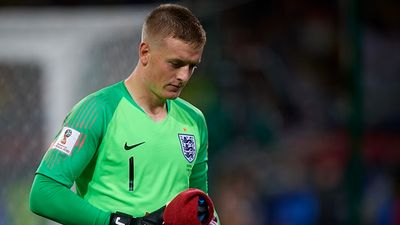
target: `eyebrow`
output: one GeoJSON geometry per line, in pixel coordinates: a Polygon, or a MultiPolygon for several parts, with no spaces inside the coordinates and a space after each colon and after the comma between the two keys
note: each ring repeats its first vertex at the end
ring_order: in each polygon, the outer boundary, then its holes
{"type": "Polygon", "coordinates": [[[185,65],[197,66],[201,61],[199,60],[198,62],[194,61],[184,60],[177,58],[173,58],[168,60],[170,62],[176,62],[181,63],[185,65]]]}

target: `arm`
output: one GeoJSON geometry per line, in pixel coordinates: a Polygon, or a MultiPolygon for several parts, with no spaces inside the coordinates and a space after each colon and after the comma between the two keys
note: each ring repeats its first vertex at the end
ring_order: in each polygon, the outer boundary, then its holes
{"type": "Polygon", "coordinates": [[[92,96],[85,99],[76,105],[64,121],[63,127],[57,135],[44,156],[37,171],[32,187],[30,195],[30,207],[33,212],[37,214],[57,222],[68,225],[114,225],[121,224],[124,219],[131,222],[124,224],[139,225],[145,222],[149,225],[153,224],[161,224],[158,219],[160,218],[159,214],[153,213],[142,218],[135,218],[126,214],[122,215],[115,212],[104,209],[84,199],[87,189],[88,184],[91,180],[91,176],[97,161],[97,150],[101,142],[110,117],[111,117],[114,109],[106,106],[110,106],[109,102],[100,97],[92,96]],[[76,183],[76,193],[69,189],[76,183]]]}
{"type": "Polygon", "coordinates": [[[30,207],[33,212],[39,215],[65,225],[112,225],[124,223],[134,225],[140,225],[144,224],[149,225],[157,225],[162,223],[162,214],[165,207],[162,208],[141,218],[134,218],[128,214],[118,213],[111,213],[100,210],[78,196],[65,186],[54,180],[41,174],[36,174],[30,194],[30,207]]]}
{"type": "Polygon", "coordinates": [[[74,225],[82,224],[93,225],[103,225],[108,224],[110,214],[99,209],[89,203],[75,193],[70,189],[73,185],[75,181],[93,158],[101,137],[101,131],[104,124],[104,115],[101,105],[93,99],[83,101],[79,104],[68,114],[60,131],[56,136],[43,158],[38,169],[33,182],[30,195],[30,206],[32,211],[37,214],[63,224],[74,225]],[[88,119],[86,115],[93,115],[99,123],[93,123],[94,119],[88,119]],[[94,124],[92,127],[87,124],[94,124]],[[71,128],[66,129],[67,126],[71,128]]]}
{"type": "Polygon", "coordinates": [[[196,188],[208,193],[208,132],[204,116],[201,113],[197,122],[200,135],[200,146],[197,153],[196,161],[192,169],[189,182],[189,188],[196,188]]]}
{"type": "MultiPolygon", "coordinates": [[[[197,188],[203,191],[208,194],[208,132],[206,123],[205,119],[203,115],[201,115],[201,120],[198,124],[201,131],[200,147],[196,161],[196,163],[193,168],[190,178],[190,182],[189,187],[192,188],[197,188]]],[[[220,225],[219,217],[214,207],[214,213],[217,222],[211,221],[210,225],[220,225]]]]}
{"type": "Polygon", "coordinates": [[[52,179],[40,174],[36,174],[32,187],[30,195],[30,207],[33,212],[37,214],[60,223],[62,224],[75,225],[79,225],[83,224],[90,225],[109,225],[110,213],[101,210],[93,206],[78,196],[65,186],[52,179]]]}

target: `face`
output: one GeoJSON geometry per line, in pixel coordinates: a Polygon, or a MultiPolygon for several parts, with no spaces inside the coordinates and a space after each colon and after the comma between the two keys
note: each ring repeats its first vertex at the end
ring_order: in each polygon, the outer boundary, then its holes
{"type": "Polygon", "coordinates": [[[173,38],[166,38],[161,43],[151,44],[142,43],[141,48],[148,50],[145,51],[141,51],[141,59],[145,69],[146,73],[144,78],[144,82],[148,90],[158,98],[162,100],[169,99],[174,99],[178,97],[192,75],[197,66],[200,62],[203,50],[204,47],[196,48],[180,40],[173,38]]]}

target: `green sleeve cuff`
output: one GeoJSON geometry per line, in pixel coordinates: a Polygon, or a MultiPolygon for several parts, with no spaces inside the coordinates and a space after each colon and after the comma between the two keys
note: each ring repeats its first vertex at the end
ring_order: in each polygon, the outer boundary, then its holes
{"type": "Polygon", "coordinates": [[[41,174],[36,174],[31,190],[30,197],[30,207],[33,212],[39,215],[59,223],[67,225],[79,225],[83,224],[90,225],[109,225],[110,212],[103,211],[95,207],[75,194],[75,193],[65,186],[52,179],[41,174]]]}

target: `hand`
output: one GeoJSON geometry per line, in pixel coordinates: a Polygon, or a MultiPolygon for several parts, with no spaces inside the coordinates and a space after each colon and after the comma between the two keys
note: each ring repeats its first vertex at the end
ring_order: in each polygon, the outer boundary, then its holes
{"type": "Polygon", "coordinates": [[[148,214],[143,217],[138,218],[134,218],[135,221],[136,219],[136,223],[131,224],[134,225],[162,225],[164,221],[163,220],[163,215],[165,207],[166,206],[164,206],[159,209],[153,212],[148,214]]]}
{"type": "Polygon", "coordinates": [[[111,214],[110,223],[110,225],[161,225],[164,223],[163,219],[163,215],[165,207],[166,206],[164,206],[159,209],[142,217],[135,218],[130,215],[123,213],[119,212],[111,214]]]}

